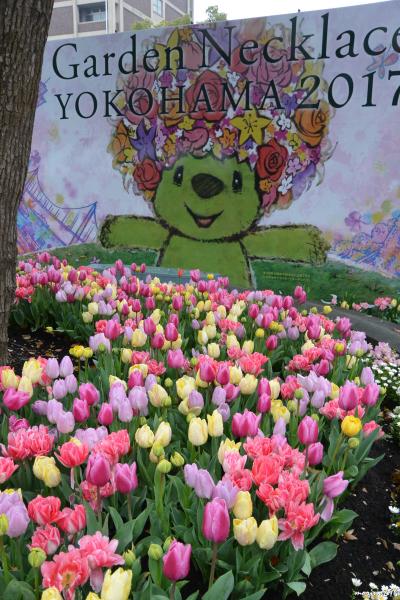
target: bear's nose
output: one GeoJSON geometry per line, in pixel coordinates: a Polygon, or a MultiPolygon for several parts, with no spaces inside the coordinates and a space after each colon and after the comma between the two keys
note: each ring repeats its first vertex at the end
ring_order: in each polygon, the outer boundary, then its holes
{"type": "Polygon", "coordinates": [[[192,177],[191,182],[194,190],[198,196],[204,199],[210,198],[218,194],[222,191],[224,187],[224,183],[218,178],[210,174],[202,173],[198,173],[192,177]]]}

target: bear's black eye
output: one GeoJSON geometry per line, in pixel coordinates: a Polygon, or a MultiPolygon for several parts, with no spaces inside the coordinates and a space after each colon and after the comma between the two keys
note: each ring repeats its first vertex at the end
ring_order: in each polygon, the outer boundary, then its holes
{"type": "Polygon", "coordinates": [[[178,186],[179,186],[182,184],[183,180],[183,166],[180,166],[176,168],[173,179],[173,183],[178,186]]]}
{"type": "Polygon", "coordinates": [[[235,170],[233,174],[232,183],[232,191],[236,193],[241,192],[242,190],[242,178],[241,173],[235,170]]]}

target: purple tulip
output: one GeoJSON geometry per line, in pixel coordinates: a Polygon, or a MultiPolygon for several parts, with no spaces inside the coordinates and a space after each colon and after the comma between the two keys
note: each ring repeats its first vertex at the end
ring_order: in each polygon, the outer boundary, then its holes
{"type": "Polygon", "coordinates": [[[197,473],[194,486],[194,490],[196,494],[199,498],[207,498],[207,499],[211,498],[213,490],[215,486],[214,482],[209,472],[205,469],[199,469],[197,473]]]}
{"type": "Polygon", "coordinates": [[[52,424],[56,423],[59,417],[64,411],[62,403],[54,399],[52,399],[47,402],[47,417],[48,421],[52,424]]]}
{"type": "Polygon", "coordinates": [[[130,403],[128,399],[124,398],[120,403],[118,410],[118,417],[121,422],[128,423],[132,421],[133,415],[133,411],[130,403]]]}
{"type": "Polygon", "coordinates": [[[17,492],[10,494],[4,493],[0,493],[0,514],[5,514],[8,520],[8,526],[7,535],[14,538],[20,536],[25,533],[26,530],[30,521],[27,510],[22,500],[17,492]]]}
{"type": "Polygon", "coordinates": [[[324,507],[321,513],[321,519],[325,521],[329,521],[332,516],[334,508],[334,503],[332,499],[342,494],[347,487],[350,481],[343,479],[343,471],[339,471],[338,473],[329,477],[325,478],[323,485],[323,491],[324,495],[323,499],[321,503],[324,507]]]}
{"type": "Polygon", "coordinates": [[[145,387],[140,387],[138,386],[131,389],[128,396],[130,404],[135,415],[147,416],[148,412],[148,398],[145,387]]]}
{"type": "Polygon", "coordinates": [[[188,405],[190,409],[197,408],[203,409],[204,405],[204,400],[202,394],[196,390],[192,390],[189,395],[188,400],[188,405]]]}
{"type": "Polygon", "coordinates": [[[230,408],[228,404],[227,403],[223,403],[218,406],[217,410],[221,415],[224,422],[228,421],[228,420],[230,416],[230,408]]]}
{"type": "Polygon", "coordinates": [[[78,383],[76,378],[75,375],[71,374],[66,376],[64,381],[66,386],[67,392],[72,394],[75,393],[78,387],[78,383]]]}
{"type": "Polygon", "coordinates": [[[60,363],[60,367],[59,372],[60,370],[60,376],[64,378],[68,376],[68,375],[72,375],[74,370],[73,364],[69,356],[64,356],[61,361],[60,363]]]}
{"type": "Polygon", "coordinates": [[[211,401],[217,407],[226,402],[226,393],[225,389],[219,386],[216,386],[213,392],[211,401]]]}
{"type": "Polygon", "coordinates": [[[221,480],[216,484],[212,493],[212,499],[219,498],[224,499],[226,503],[229,510],[234,506],[238,492],[239,492],[239,488],[235,485],[229,480],[223,481],[221,480]]]}
{"type": "Polygon", "coordinates": [[[56,400],[60,400],[64,398],[67,394],[67,390],[64,379],[57,379],[53,382],[52,391],[53,395],[56,400]]]}
{"type": "Polygon", "coordinates": [[[286,424],[283,418],[281,416],[276,422],[273,429],[273,435],[284,436],[286,435],[286,424]]]}
{"type": "Polygon", "coordinates": [[[45,371],[47,376],[52,379],[56,379],[59,375],[60,369],[59,371],[59,367],[58,360],[55,358],[49,358],[47,361],[46,367],[45,371]]]}
{"type": "Polygon", "coordinates": [[[365,386],[369,384],[375,383],[375,380],[373,372],[371,368],[369,367],[364,367],[362,370],[360,378],[362,384],[365,386]]]}
{"type": "Polygon", "coordinates": [[[197,465],[194,463],[192,464],[186,464],[184,468],[184,476],[185,482],[189,487],[194,488],[195,482],[197,477],[198,469],[197,465]]]}
{"type": "Polygon", "coordinates": [[[63,412],[58,416],[56,423],[59,432],[64,434],[71,433],[74,429],[75,425],[75,421],[73,413],[69,411],[63,412]]]}

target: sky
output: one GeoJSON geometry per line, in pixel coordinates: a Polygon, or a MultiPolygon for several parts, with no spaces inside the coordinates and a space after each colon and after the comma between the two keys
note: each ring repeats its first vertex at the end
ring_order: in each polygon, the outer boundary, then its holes
{"type": "Polygon", "coordinates": [[[268,16],[294,13],[298,11],[321,10],[360,4],[368,4],[377,0],[284,0],[268,2],[268,0],[194,0],[194,12],[195,22],[206,20],[206,8],[211,5],[218,5],[219,11],[227,13],[228,19],[238,19],[262,16],[268,16]]]}

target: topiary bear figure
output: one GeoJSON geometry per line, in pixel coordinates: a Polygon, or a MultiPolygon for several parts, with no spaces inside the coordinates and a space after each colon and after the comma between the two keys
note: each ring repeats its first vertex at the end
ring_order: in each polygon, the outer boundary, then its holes
{"type": "MultiPolygon", "coordinates": [[[[285,43],[289,43],[288,31],[282,27],[283,48],[270,45],[270,52],[277,53],[272,67],[254,52],[255,64],[245,68],[239,63],[229,69],[217,62],[215,66],[200,73],[195,69],[178,69],[174,72],[161,69],[156,73],[132,75],[120,83],[124,89],[125,105],[124,118],[117,123],[110,146],[115,166],[123,175],[126,188],[132,186],[154,207],[155,219],[133,216],[108,216],[99,235],[103,245],[147,248],[159,251],[158,264],[168,267],[195,268],[228,276],[234,285],[246,287],[251,283],[249,258],[266,258],[310,262],[324,262],[328,246],[317,228],[308,224],[266,228],[256,226],[261,217],[275,209],[286,208],[303,193],[318,172],[321,178],[324,163],[331,151],[327,137],[330,109],[319,91],[313,94],[314,109],[301,108],[301,104],[308,91],[297,86],[305,69],[303,62],[289,63],[285,43]],[[161,118],[157,104],[160,84],[176,90],[181,83],[184,87],[186,115],[177,111],[177,102],[170,101],[170,112],[161,118]],[[222,112],[226,84],[236,98],[248,85],[254,84],[251,90],[252,108],[241,103],[222,112]],[[153,89],[154,99],[152,110],[146,117],[139,117],[148,101],[148,94],[139,95],[137,89],[153,89]],[[272,75],[274,79],[274,98],[257,107],[265,95],[272,75]]],[[[181,43],[189,57],[196,54],[196,28],[174,31],[166,45],[181,43]]],[[[240,33],[247,40],[250,32],[240,33]]]]}

